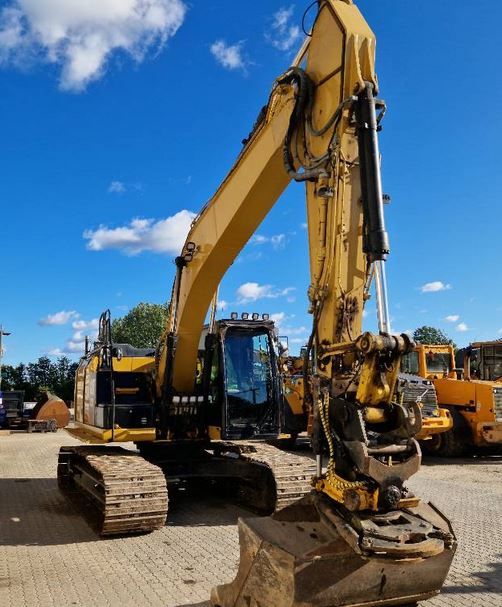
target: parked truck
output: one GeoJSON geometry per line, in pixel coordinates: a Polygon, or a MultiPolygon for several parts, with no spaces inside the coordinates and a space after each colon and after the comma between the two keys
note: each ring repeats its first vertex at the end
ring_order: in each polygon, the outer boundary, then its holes
{"type": "Polygon", "coordinates": [[[63,428],[68,425],[70,417],[69,409],[63,400],[48,391],[42,392],[34,403],[25,402],[23,390],[2,391],[0,402],[0,427],[11,430],[16,429],[34,431],[55,432],[59,428],[63,428]]]}

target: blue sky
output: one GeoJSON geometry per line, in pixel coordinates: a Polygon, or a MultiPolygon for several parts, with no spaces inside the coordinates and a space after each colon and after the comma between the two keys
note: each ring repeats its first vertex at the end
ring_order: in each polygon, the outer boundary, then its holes
{"type": "MultiPolygon", "coordinates": [[[[116,317],[140,301],[162,302],[168,299],[173,275],[172,258],[189,215],[180,211],[196,212],[212,194],[232,164],[262,105],[266,102],[274,78],[286,69],[302,39],[297,30],[306,2],[254,1],[146,0],[141,14],[134,11],[137,0],[9,0],[0,2],[0,123],[1,279],[0,322],[13,334],[6,339],[5,362],[28,362],[45,353],[79,352],[84,334],[94,331],[94,319],[108,306],[116,317]]],[[[497,245],[502,224],[500,150],[502,128],[500,63],[502,39],[492,27],[502,20],[502,5],[486,0],[475,4],[455,1],[361,0],[358,4],[377,36],[377,64],[382,96],[389,106],[381,136],[384,188],[393,198],[387,212],[392,251],[387,267],[393,330],[403,331],[427,324],[443,328],[458,344],[500,336],[502,328],[502,286],[497,245]]],[[[308,258],[302,185],[292,183],[226,276],[219,295],[229,310],[269,312],[281,320],[281,328],[297,348],[307,336],[311,318],[307,315],[308,258]],[[240,305],[243,294],[257,299],[240,305]]],[[[365,325],[374,330],[376,317],[370,301],[365,325]]]]}

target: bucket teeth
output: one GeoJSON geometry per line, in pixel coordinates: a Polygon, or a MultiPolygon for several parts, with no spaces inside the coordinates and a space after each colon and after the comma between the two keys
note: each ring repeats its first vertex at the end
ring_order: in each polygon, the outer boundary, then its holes
{"type": "MultiPolygon", "coordinates": [[[[441,549],[431,552],[431,556],[423,557],[416,543],[403,541],[401,528],[396,531],[395,550],[402,549],[398,557],[392,552],[374,552],[365,549],[363,541],[354,546],[346,522],[339,513],[338,521],[322,496],[311,495],[269,517],[239,520],[240,562],[235,580],[231,583],[214,588],[211,595],[212,607],[357,607],[410,605],[438,594],[448,572],[455,550],[455,543],[441,543],[441,549]],[[324,516],[329,509],[332,517],[324,516]]],[[[430,515],[434,528],[424,542],[451,534],[447,521],[428,505],[422,503],[415,514],[409,513],[409,522],[414,515],[418,526],[430,515]]],[[[352,529],[354,537],[360,536],[352,529]]]]}

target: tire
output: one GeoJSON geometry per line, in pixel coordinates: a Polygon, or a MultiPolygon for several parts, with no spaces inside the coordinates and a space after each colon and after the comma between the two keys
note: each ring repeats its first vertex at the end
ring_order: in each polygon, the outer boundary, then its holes
{"type": "Polygon", "coordinates": [[[453,407],[446,407],[449,409],[453,419],[453,427],[446,432],[439,434],[439,444],[436,449],[435,454],[441,457],[459,457],[463,455],[467,449],[472,446],[472,439],[469,427],[462,415],[453,407]]]}
{"type": "Polygon", "coordinates": [[[453,427],[452,429],[444,433],[438,435],[440,438],[439,444],[435,452],[439,457],[459,457],[464,454],[466,446],[461,436],[460,437],[453,427]]]}
{"type": "Polygon", "coordinates": [[[424,455],[431,456],[438,456],[439,454],[438,452],[441,446],[442,440],[442,433],[432,435],[430,439],[422,441],[420,441],[420,446],[422,451],[424,455]]]}

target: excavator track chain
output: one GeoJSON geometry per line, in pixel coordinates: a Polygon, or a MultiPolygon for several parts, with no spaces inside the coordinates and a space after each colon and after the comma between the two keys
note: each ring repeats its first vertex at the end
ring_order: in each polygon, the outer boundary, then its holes
{"type": "Polygon", "coordinates": [[[62,447],[59,452],[58,469],[58,485],[64,492],[77,490],[91,500],[98,510],[99,516],[98,531],[100,535],[118,535],[150,532],[164,526],[167,514],[168,500],[166,480],[162,470],[136,453],[117,447],[105,447],[84,446],[80,447],[62,447]]]}
{"type": "Polygon", "coordinates": [[[237,453],[240,460],[252,465],[257,474],[256,481],[253,485],[244,488],[246,505],[266,513],[271,513],[287,506],[308,494],[312,489],[311,481],[315,474],[315,462],[309,457],[288,453],[276,447],[265,443],[249,441],[223,443],[229,452],[237,453]]]}

